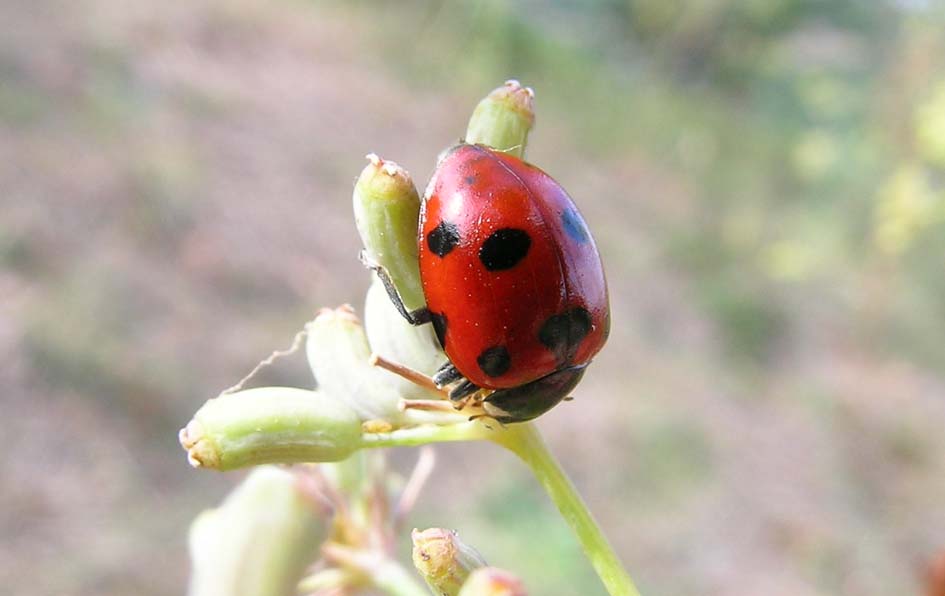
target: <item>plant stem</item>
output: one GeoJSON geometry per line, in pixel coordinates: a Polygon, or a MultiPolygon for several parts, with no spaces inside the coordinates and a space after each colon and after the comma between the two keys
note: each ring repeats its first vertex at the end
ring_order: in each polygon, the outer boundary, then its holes
{"type": "Polygon", "coordinates": [[[514,453],[528,465],[577,537],[586,555],[611,596],[640,596],[639,592],[580,496],[532,423],[517,424],[490,429],[480,422],[469,422],[460,424],[441,426],[428,425],[396,430],[389,433],[365,434],[362,439],[364,447],[414,446],[435,442],[446,442],[488,439],[514,453]]]}
{"type": "Polygon", "coordinates": [[[640,596],[639,592],[579,494],[533,424],[527,423],[508,427],[508,432],[497,435],[493,440],[516,454],[527,464],[578,538],[586,555],[611,596],[640,596]]]}
{"type": "Polygon", "coordinates": [[[478,422],[465,422],[449,425],[425,425],[395,430],[387,433],[365,433],[362,437],[362,446],[367,448],[380,447],[415,446],[441,442],[469,441],[487,439],[493,439],[494,432],[478,422]]]}

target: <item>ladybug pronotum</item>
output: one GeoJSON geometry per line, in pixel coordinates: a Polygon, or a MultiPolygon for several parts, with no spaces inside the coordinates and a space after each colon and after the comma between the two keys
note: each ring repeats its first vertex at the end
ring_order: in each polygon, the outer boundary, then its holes
{"type": "Polygon", "coordinates": [[[607,288],[599,254],[586,224],[564,189],[543,171],[519,159],[481,145],[460,144],[445,152],[427,188],[420,212],[419,243],[420,275],[427,307],[407,313],[390,279],[381,268],[376,270],[402,315],[413,324],[433,323],[437,337],[449,360],[433,378],[438,386],[451,386],[450,399],[461,400],[481,389],[492,391],[482,399],[485,411],[500,422],[521,422],[537,417],[565,398],[581,379],[588,363],[606,342],[610,323],[607,288]]]}

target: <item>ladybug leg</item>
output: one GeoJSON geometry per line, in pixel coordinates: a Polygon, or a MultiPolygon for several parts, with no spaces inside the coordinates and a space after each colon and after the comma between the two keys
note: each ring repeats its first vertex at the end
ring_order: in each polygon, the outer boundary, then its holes
{"type": "Polygon", "coordinates": [[[439,390],[448,385],[455,384],[453,388],[449,391],[449,396],[450,400],[457,403],[459,407],[463,407],[470,397],[481,388],[463,377],[462,373],[448,360],[437,372],[431,379],[439,390]]]}
{"type": "Polygon", "coordinates": [[[447,361],[437,372],[433,377],[433,383],[439,388],[441,388],[464,378],[462,374],[451,362],[447,361]]]}
{"type": "Polygon", "coordinates": [[[449,392],[449,397],[451,401],[459,401],[468,396],[474,393],[481,388],[467,380],[464,380],[449,392]]]}
{"type": "Polygon", "coordinates": [[[420,308],[413,311],[407,310],[397,289],[385,268],[371,259],[365,251],[361,251],[359,258],[364,265],[375,272],[382,283],[392,302],[400,314],[412,325],[417,326],[431,322],[431,312],[425,307],[420,308]]]}

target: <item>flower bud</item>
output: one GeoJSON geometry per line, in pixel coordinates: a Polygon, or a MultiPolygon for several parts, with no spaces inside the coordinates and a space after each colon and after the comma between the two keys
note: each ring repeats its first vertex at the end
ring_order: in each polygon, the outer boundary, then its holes
{"type": "Polygon", "coordinates": [[[285,387],[262,387],[222,395],[206,402],[180,432],[179,439],[188,454],[188,459],[194,467],[202,467],[224,471],[242,467],[270,463],[329,462],[343,460],[360,447],[361,423],[355,412],[340,401],[322,392],[285,387]]]}
{"type": "Polygon", "coordinates": [[[530,88],[521,86],[518,81],[511,80],[494,90],[477,105],[470,119],[464,141],[471,144],[483,144],[519,158],[523,158],[528,134],[534,123],[534,91],[530,88]]]}
{"type": "Polygon", "coordinates": [[[519,578],[507,571],[493,567],[484,567],[474,571],[463,585],[458,596],[528,596],[524,586],[519,578]]]}
{"type": "Polygon", "coordinates": [[[189,546],[192,568],[188,592],[190,596],[280,596],[293,593],[306,568],[317,555],[318,549],[326,534],[327,514],[300,491],[293,473],[278,468],[266,466],[256,469],[228,496],[219,508],[205,511],[196,518],[190,527],[189,546]]]}
{"type": "MultiPolygon", "coordinates": [[[[367,293],[365,303],[365,330],[372,350],[387,359],[431,377],[447,358],[441,349],[434,333],[432,325],[411,325],[399,313],[391,301],[382,283],[375,278],[367,293]]],[[[399,392],[402,397],[416,399],[437,399],[443,397],[439,393],[426,389],[411,381],[389,373],[385,379],[399,392]]]]}
{"type": "Polygon", "coordinates": [[[411,535],[413,543],[413,563],[434,593],[444,596],[455,596],[473,570],[485,566],[486,562],[476,550],[460,541],[455,531],[438,528],[432,528],[422,531],[414,529],[411,535]]]}
{"type": "Polygon", "coordinates": [[[420,280],[417,239],[420,207],[420,197],[408,172],[393,161],[386,161],[371,153],[368,157],[370,162],[364,169],[356,182],[353,194],[355,221],[368,258],[385,269],[396,287],[407,310],[412,311],[423,307],[425,303],[420,280]]]}
{"type": "Polygon", "coordinates": [[[369,361],[371,352],[364,329],[349,305],[334,310],[324,309],[306,326],[308,333],[306,348],[307,356],[320,390],[354,410],[362,421],[379,419],[397,424],[404,416],[399,407],[401,397],[389,374],[372,366],[369,361]]]}

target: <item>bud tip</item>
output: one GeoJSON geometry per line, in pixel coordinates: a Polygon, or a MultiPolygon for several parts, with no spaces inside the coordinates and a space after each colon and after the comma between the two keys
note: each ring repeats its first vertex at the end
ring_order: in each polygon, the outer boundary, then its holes
{"type": "Polygon", "coordinates": [[[204,467],[215,468],[219,466],[219,454],[205,434],[204,429],[200,422],[195,419],[189,422],[184,428],[179,431],[179,441],[182,447],[186,450],[188,462],[193,468],[200,468],[204,467]]]}
{"type": "Polygon", "coordinates": [[[306,329],[314,323],[335,319],[360,324],[360,320],[357,315],[355,309],[349,304],[344,304],[336,308],[323,308],[319,309],[314,320],[309,322],[306,326],[306,329]]]}
{"type": "Polygon", "coordinates": [[[510,79],[504,82],[504,86],[507,87],[510,92],[513,93],[520,91],[527,95],[530,99],[534,99],[535,95],[533,88],[529,87],[523,87],[519,81],[515,79],[510,79]]]}
{"type": "Polygon", "coordinates": [[[386,160],[382,158],[375,153],[370,153],[366,155],[366,159],[370,162],[369,168],[373,167],[375,170],[379,170],[388,176],[393,178],[402,176],[406,179],[409,179],[409,173],[402,167],[394,161],[390,160],[386,160]]]}

